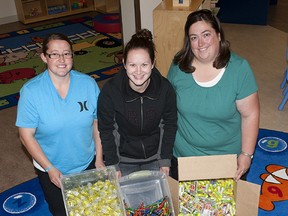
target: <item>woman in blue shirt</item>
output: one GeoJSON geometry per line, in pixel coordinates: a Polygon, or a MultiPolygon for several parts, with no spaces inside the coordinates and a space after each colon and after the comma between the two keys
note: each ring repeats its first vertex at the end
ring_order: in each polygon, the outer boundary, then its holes
{"type": "Polygon", "coordinates": [[[60,179],[61,175],[78,172],[88,169],[104,166],[102,154],[102,146],[98,131],[97,118],[97,101],[99,93],[99,89],[94,79],[85,74],[72,70],[73,62],[73,57],[72,44],[66,36],[61,34],[56,33],[50,35],[44,40],[42,49],[41,58],[48,68],[45,71],[26,83],[22,88],[20,92],[20,99],[18,105],[17,117],[16,124],[19,128],[20,139],[32,157],[35,168],[37,173],[47,202],[50,210],[52,214],[61,216],[65,215],[65,210],[62,196],[60,188],[60,179]]]}

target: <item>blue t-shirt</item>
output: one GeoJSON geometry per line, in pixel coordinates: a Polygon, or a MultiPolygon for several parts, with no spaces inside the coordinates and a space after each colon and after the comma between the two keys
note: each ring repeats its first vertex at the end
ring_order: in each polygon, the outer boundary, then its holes
{"type": "Polygon", "coordinates": [[[223,75],[219,81],[214,85],[210,87],[204,87],[197,84],[194,79],[191,73],[185,73],[180,70],[178,65],[172,64],[169,70],[168,79],[172,84],[176,93],[178,116],[178,127],[173,152],[174,156],[178,157],[210,155],[233,154],[239,154],[241,151],[242,140],[241,133],[241,116],[236,106],[236,100],[240,100],[258,91],[258,89],[253,72],[247,61],[234,53],[231,53],[231,57],[223,75]]]}
{"type": "Polygon", "coordinates": [[[20,97],[18,105],[16,126],[24,128],[36,128],[35,137],[45,154],[52,164],[64,174],[79,172],[85,169],[91,162],[95,155],[95,148],[93,136],[93,123],[97,116],[97,102],[99,93],[99,89],[94,79],[85,74],[72,70],[70,72],[70,86],[66,98],[62,99],[54,86],[47,70],[42,73],[25,84],[20,91],[20,97]]]}

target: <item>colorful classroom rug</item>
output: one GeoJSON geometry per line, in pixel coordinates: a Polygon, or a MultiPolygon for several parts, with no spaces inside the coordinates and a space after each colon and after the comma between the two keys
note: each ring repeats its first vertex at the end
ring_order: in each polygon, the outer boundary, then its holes
{"type": "Polygon", "coordinates": [[[62,33],[68,36],[73,43],[74,55],[74,69],[92,76],[96,81],[100,81],[110,77],[118,72],[122,64],[122,52],[123,48],[122,44],[121,33],[117,33],[109,34],[96,32],[93,27],[93,18],[89,17],[84,17],[63,22],[59,22],[52,24],[22,30],[15,32],[0,34],[0,110],[6,108],[17,105],[19,95],[19,91],[25,82],[43,71],[45,66],[40,57],[42,40],[49,34],[55,32],[62,33]]]}
{"type": "MultiPolygon", "coordinates": [[[[247,176],[247,181],[261,185],[259,208],[258,216],[286,216],[288,207],[288,177],[287,173],[288,167],[288,152],[287,148],[288,134],[282,132],[264,129],[260,129],[253,161],[249,172],[247,176]]],[[[20,216],[51,216],[48,210],[48,207],[46,202],[37,177],[31,180],[30,180],[1,193],[0,194],[0,216],[10,216],[16,214],[20,216]]]]}
{"type": "Polygon", "coordinates": [[[260,129],[257,143],[254,156],[250,170],[247,176],[247,181],[255,183],[261,186],[260,198],[259,203],[259,216],[284,216],[288,215],[287,211],[288,207],[288,152],[287,148],[288,134],[283,132],[276,131],[263,129],[260,129]]]}

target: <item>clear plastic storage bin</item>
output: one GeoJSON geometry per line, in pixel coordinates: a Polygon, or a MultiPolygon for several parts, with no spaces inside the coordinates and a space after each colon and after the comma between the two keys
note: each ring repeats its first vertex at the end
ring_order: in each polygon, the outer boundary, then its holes
{"type": "Polygon", "coordinates": [[[123,177],[119,179],[120,186],[126,211],[126,215],[161,215],[170,216],[174,215],[174,211],[169,187],[166,176],[165,174],[158,171],[139,171],[123,177]]]}
{"type": "Polygon", "coordinates": [[[120,216],[125,215],[125,209],[123,204],[123,200],[121,194],[119,183],[116,177],[116,171],[114,166],[109,166],[104,169],[95,169],[81,172],[76,174],[64,175],[61,179],[61,185],[63,197],[64,202],[67,216],[89,216],[93,215],[110,216],[120,216]]]}

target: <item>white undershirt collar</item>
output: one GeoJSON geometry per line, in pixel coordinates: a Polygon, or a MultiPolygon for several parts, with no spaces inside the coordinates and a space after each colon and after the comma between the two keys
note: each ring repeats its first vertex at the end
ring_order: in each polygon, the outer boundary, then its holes
{"type": "MultiPolygon", "coordinates": [[[[211,87],[215,85],[219,82],[222,77],[224,73],[226,68],[224,68],[226,67],[222,68],[220,72],[214,79],[207,82],[201,82],[197,81],[194,79],[197,84],[202,87],[211,87]]],[[[192,75],[193,77],[193,72],[192,75]]]]}

